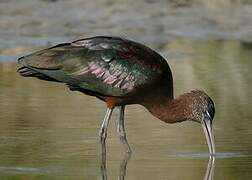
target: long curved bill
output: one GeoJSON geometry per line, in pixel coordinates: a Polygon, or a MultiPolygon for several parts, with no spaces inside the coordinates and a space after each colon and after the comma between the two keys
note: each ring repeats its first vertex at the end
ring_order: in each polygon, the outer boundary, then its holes
{"type": "Polygon", "coordinates": [[[212,120],[207,118],[204,118],[202,121],[202,126],[204,131],[208,146],[210,153],[210,155],[215,155],[216,151],[215,150],[215,142],[213,128],[212,124],[212,120]]]}

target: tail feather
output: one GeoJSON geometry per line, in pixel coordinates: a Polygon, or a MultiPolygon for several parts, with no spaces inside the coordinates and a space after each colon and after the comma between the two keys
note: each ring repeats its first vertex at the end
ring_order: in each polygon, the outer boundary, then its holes
{"type": "Polygon", "coordinates": [[[39,73],[33,70],[23,66],[23,67],[18,68],[17,72],[22,76],[28,77],[32,77],[35,76],[37,76],[35,75],[39,73]]]}
{"type": "Polygon", "coordinates": [[[61,82],[48,76],[34,70],[24,66],[21,66],[23,67],[18,68],[17,72],[22,76],[27,77],[36,77],[36,78],[48,81],[50,81],[61,82]]]}

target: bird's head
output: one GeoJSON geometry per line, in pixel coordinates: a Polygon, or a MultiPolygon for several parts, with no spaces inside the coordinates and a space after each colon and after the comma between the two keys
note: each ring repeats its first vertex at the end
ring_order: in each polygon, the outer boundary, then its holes
{"type": "Polygon", "coordinates": [[[206,138],[209,149],[211,155],[215,154],[215,147],[213,127],[213,121],[215,110],[214,104],[212,100],[204,91],[200,90],[194,90],[184,94],[174,99],[164,97],[164,96],[153,99],[150,98],[150,101],[145,101],[145,104],[143,104],[152,114],[161,120],[167,123],[174,123],[186,121],[192,121],[200,123],[202,125],[206,138]]]}
{"type": "Polygon", "coordinates": [[[213,120],[215,113],[215,108],[213,100],[203,91],[199,90],[195,90],[190,93],[191,95],[191,102],[190,104],[192,112],[192,118],[191,120],[201,123],[203,130],[205,134],[210,153],[212,155],[216,154],[215,153],[215,144],[213,128],[213,120]]]}

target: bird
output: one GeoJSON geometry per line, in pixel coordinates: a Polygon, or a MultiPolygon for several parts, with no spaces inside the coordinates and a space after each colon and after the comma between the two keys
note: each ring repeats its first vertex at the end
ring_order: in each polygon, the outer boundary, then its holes
{"type": "Polygon", "coordinates": [[[177,123],[187,121],[193,121],[201,124],[205,135],[209,150],[211,156],[215,154],[215,144],[213,126],[213,121],[215,113],[215,108],[213,100],[203,90],[195,89],[174,98],[173,81],[172,72],[167,61],[158,53],[154,50],[140,43],[125,38],[113,36],[96,36],[82,39],[66,43],[62,43],[30,54],[19,58],[17,60],[20,65],[17,71],[21,76],[28,77],[35,77],[42,80],[58,82],[66,84],[71,91],[78,91],[87,95],[96,97],[106,103],[107,109],[99,131],[100,143],[104,146],[106,139],[108,126],[112,113],[115,108],[119,108],[120,113],[117,124],[117,131],[126,152],[131,153],[132,151],[127,140],[124,119],[125,106],[135,104],[142,105],[155,117],[166,123],[177,123]]]}

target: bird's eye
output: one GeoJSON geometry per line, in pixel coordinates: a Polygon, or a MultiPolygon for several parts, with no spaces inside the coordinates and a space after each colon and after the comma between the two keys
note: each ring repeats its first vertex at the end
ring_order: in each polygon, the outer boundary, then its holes
{"type": "Polygon", "coordinates": [[[208,116],[212,119],[214,118],[215,112],[215,108],[214,103],[210,97],[208,100],[208,108],[206,112],[207,112],[208,116]]]}
{"type": "Polygon", "coordinates": [[[206,111],[206,115],[211,118],[211,117],[208,111],[206,111]]]}
{"type": "Polygon", "coordinates": [[[203,114],[204,118],[204,120],[207,120],[212,121],[213,119],[213,117],[212,117],[210,112],[209,111],[205,111],[203,114]]]}

